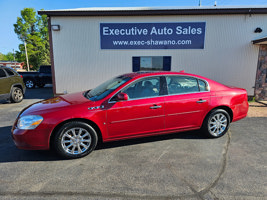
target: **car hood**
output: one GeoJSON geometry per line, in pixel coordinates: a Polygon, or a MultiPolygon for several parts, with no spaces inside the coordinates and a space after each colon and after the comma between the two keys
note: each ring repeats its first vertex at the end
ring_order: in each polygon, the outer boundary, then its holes
{"type": "Polygon", "coordinates": [[[64,95],[48,99],[37,102],[25,108],[20,114],[21,115],[35,114],[39,111],[48,112],[54,111],[68,107],[82,104],[86,103],[89,106],[94,105],[94,102],[89,100],[90,99],[85,98],[83,94],[85,92],[78,92],[80,93],[76,93],[64,95]]]}

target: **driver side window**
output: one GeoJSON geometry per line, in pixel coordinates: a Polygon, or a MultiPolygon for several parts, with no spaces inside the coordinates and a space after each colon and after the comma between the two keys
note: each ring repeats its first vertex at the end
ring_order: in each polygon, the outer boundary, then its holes
{"type": "Polygon", "coordinates": [[[128,87],[122,91],[122,92],[127,94],[129,97],[129,99],[133,99],[146,98],[159,96],[160,86],[160,78],[158,77],[155,77],[151,78],[143,79],[132,84],[128,87]]]}

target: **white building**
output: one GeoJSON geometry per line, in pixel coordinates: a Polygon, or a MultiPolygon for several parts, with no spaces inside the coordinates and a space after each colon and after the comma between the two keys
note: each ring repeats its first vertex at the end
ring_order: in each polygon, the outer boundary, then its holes
{"type": "Polygon", "coordinates": [[[267,7],[173,7],[169,8],[91,8],[60,10],[44,10],[37,13],[48,15],[50,36],[52,69],[54,77],[53,83],[55,94],[69,93],[89,89],[114,76],[138,70],[166,70],[177,71],[184,70],[189,73],[199,74],[227,85],[232,85],[244,88],[248,91],[248,95],[253,96],[257,87],[256,93],[259,98],[267,98],[267,81],[266,77],[267,63],[267,7]]]}

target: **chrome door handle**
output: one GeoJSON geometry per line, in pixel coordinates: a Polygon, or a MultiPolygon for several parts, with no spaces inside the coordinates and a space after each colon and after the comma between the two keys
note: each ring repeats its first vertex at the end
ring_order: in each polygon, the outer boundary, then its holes
{"type": "Polygon", "coordinates": [[[198,103],[203,103],[207,101],[208,100],[203,100],[201,99],[196,102],[198,103]]]}
{"type": "Polygon", "coordinates": [[[155,106],[151,106],[150,109],[157,109],[163,107],[160,105],[153,105],[155,106]]]}

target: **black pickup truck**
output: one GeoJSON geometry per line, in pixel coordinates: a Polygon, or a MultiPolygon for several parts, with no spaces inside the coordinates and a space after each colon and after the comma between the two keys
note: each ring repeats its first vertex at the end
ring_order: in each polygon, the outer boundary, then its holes
{"type": "Polygon", "coordinates": [[[36,86],[40,87],[40,88],[45,86],[45,84],[51,84],[52,82],[51,66],[49,65],[41,65],[38,72],[18,72],[23,76],[23,80],[24,82],[26,87],[30,89],[35,87],[36,86]]]}

